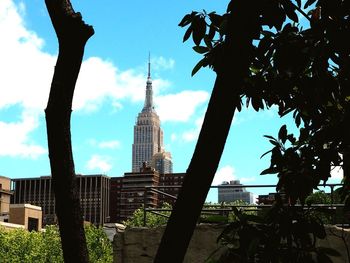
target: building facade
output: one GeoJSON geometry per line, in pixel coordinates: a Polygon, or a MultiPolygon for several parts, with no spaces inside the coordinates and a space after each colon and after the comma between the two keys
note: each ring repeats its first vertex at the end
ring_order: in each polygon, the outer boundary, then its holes
{"type": "Polygon", "coordinates": [[[0,221],[8,222],[9,218],[10,207],[10,203],[11,197],[13,193],[11,190],[11,179],[3,176],[0,176],[0,221]]]}
{"type": "MultiPolygon", "coordinates": [[[[88,221],[96,225],[102,225],[106,222],[109,222],[110,177],[103,175],[77,175],[77,179],[78,193],[80,198],[82,213],[85,221],[88,221]]],[[[11,203],[14,204],[22,204],[29,203],[33,205],[42,207],[43,219],[43,225],[58,223],[57,222],[55,211],[55,199],[52,184],[51,176],[42,176],[44,177],[30,178],[20,178],[12,180],[12,185],[14,192],[11,203]]]]}
{"type": "Polygon", "coordinates": [[[152,160],[150,165],[154,168],[161,174],[168,174],[173,173],[172,157],[171,156],[170,152],[160,152],[153,155],[152,160]]]}
{"type": "Polygon", "coordinates": [[[159,184],[159,174],[153,167],[147,166],[145,162],[143,166],[139,172],[125,173],[123,179],[122,188],[120,194],[120,202],[119,219],[124,220],[128,218],[133,214],[135,210],[139,208],[146,203],[146,207],[156,208],[158,204],[158,194],[154,192],[150,191],[145,191],[146,187],[157,187],[159,184]]]}
{"type": "Polygon", "coordinates": [[[183,182],[185,175],[184,173],[161,174],[152,167],[148,166],[144,163],[143,167],[137,172],[125,173],[123,177],[111,177],[110,214],[110,222],[121,222],[131,217],[135,210],[139,208],[146,203],[146,208],[160,208],[164,202],[174,205],[175,201],[183,182]]]}
{"type": "Polygon", "coordinates": [[[183,182],[186,174],[184,173],[171,173],[167,174],[160,174],[159,186],[159,190],[169,195],[164,195],[160,194],[159,197],[159,201],[160,205],[163,203],[167,203],[172,205],[172,207],[175,203],[183,182]]]}
{"type": "Polygon", "coordinates": [[[241,200],[247,203],[251,204],[255,203],[254,197],[253,193],[252,193],[248,191],[243,187],[241,187],[242,185],[239,180],[233,180],[229,182],[223,182],[220,186],[219,184],[218,193],[218,201],[219,203],[223,202],[230,203],[228,202],[233,202],[237,200],[241,200]]]}
{"type": "MultiPolygon", "coordinates": [[[[152,158],[156,153],[160,153],[164,152],[163,141],[163,132],[160,126],[160,120],[154,108],[153,98],[152,81],[150,71],[150,60],[148,66],[148,75],[146,83],[146,93],[144,105],[142,111],[138,114],[136,122],[134,126],[134,138],[132,148],[132,172],[140,172],[141,169],[144,162],[148,162],[146,163],[151,166],[152,158]]],[[[172,170],[172,161],[168,166],[164,166],[164,172],[169,174],[172,170]]],[[[169,157],[171,162],[171,157],[170,152],[167,156],[166,162],[169,163],[169,157]]]]}

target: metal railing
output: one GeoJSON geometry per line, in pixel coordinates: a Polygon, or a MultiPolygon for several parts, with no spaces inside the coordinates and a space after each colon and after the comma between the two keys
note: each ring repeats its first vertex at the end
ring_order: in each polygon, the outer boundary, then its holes
{"type": "MultiPolygon", "coordinates": [[[[175,201],[176,201],[177,197],[159,189],[178,189],[182,186],[165,185],[163,186],[145,186],[144,189],[143,220],[143,225],[146,226],[147,218],[147,213],[150,213],[168,218],[170,216],[162,213],[163,212],[172,212],[172,209],[167,209],[148,207],[147,204],[148,204],[147,200],[150,193],[153,193],[165,196],[175,201]]],[[[272,207],[272,204],[255,204],[243,205],[221,204],[204,204],[202,211],[203,214],[216,212],[217,213],[228,214],[229,212],[233,212],[233,207],[241,208],[245,211],[257,211],[261,209],[272,207]],[[208,207],[214,208],[216,209],[207,209],[208,207]]],[[[318,187],[330,187],[331,204],[315,204],[305,207],[319,207],[329,209],[334,212],[337,207],[344,207],[344,204],[334,204],[334,193],[335,187],[339,187],[343,184],[323,184],[318,187]]],[[[276,185],[225,185],[211,186],[210,189],[229,188],[276,188],[276,185]]],[[[301,205],[297,203],[296,207],[301,207],[301,205]]],[[[334,216],[332,220],[334,224],[334,216]]]]}

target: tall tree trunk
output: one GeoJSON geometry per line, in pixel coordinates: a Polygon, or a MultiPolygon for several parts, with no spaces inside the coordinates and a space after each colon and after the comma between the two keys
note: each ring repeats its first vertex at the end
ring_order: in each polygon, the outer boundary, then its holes
{"type": "Polygon", "coordinates": [[[156,263],[179,263],[183,261],[188,246],[216,171],[223,151],[235,110],[240,102],[240,91],[243,85],[244,79],[247,75],[252,54],[252,40],[255,35],[258,16],[254,10],[254,1],[241,0],[231,1],[231,12],[228,22],[228,32],[224,46],[224,54],[222,57],[222,63],[215,68],[217,76],[205,117],[195,149],[194,153],[186,173],[185,179],[164,233],[154,261],[156,263]]]}
{"type": "Polygon", "coordinates": [[[76,82],[80,69],[84,52],[84,48],[87,41],[94,33],[93,28],[85,24],[82,20],[80,13],[75,13],[69,0],[45,0],[46,5],[59,42],[59,52],[53,78],[48,102],[46,110],[46,119],[49,154],[53,186],[56,202],[56,212],[58,219],[60,233],[64,259],[65,262],[89,262],[83,223],[83,219],[80,207],[80,200],[76,188],[76,181],[71,143],[70,122],[72,107],[72,100],[76,82]]]}

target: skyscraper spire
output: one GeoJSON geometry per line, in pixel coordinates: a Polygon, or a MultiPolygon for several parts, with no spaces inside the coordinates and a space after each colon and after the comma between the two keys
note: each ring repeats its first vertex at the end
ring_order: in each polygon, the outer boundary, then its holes
{"type": "Polygon", "coordinates": [[[150,69],[150,63],[151,65],[150,60],[150,51],[149,53],[148,66],[148,78],[149,80],[151,76],[150,69]]]}
{"type": "Polygon", "coordinates": [[[150,69],[151,67],[150,57],[150,53],[149,52],[148,67],[148,73],[146,85],[146,95],[145,100],[144,107],[142,111],[145,112],[150,112],[154,111],[153,98],[152,82],[150,69]]]}

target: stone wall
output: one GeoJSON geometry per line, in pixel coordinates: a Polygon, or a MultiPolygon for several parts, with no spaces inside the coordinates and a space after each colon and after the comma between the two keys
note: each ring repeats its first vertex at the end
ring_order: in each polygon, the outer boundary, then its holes
{"type": "MultiPolygon", "coordinates": [[[[113,247],[114,251],[114,263],[152,263],[165,227],[160,227],[156,228],[133,228],[117,231],[117,233],[114,237],[113,247]]],[[[204,263],[208,256],[218,248],[216,241],[217,237],[221,233],[225,226],[221,225],[198,225],[195,231],[185,258],[184,263],[204,263]]],[[[319,240],[317,244],[319,246],[336,249],[341,255],[340,257],[332,257],[333,263],[350,263],[348,259],[348,249],[350,249],[350,230],[343,230],[340,228],[333,226],[326,226],[327,237],[323,240],[319,240]]]]}
{"type": "Polygon", "coordinates": [[[337,257],[331,256],[333,263],[350,263],[348,253],[350,253],[350,229],[344,229],[334,226],[326,226],[326,231],[327,237],[324,239],[318,239],[316,245],[318,247],[323,247],[332,248],[338,251],[341,256],[337,257]]]}
{"type": "MultiPolygon", "coordinates": [[[[152,263],[161,239],[165,227],[159,227],[157,228],[133,228],[127,229],[123,232],[118,231],[114,238],[114,263],[152,263]]],[[[185,257],[184,263],[202,263],[207,259],[210,254],[218,248],[216,240],[223,230],[225,226],[213,225],[204,225],[198,225],[192,237],[188,251],[185,257]]]]}

